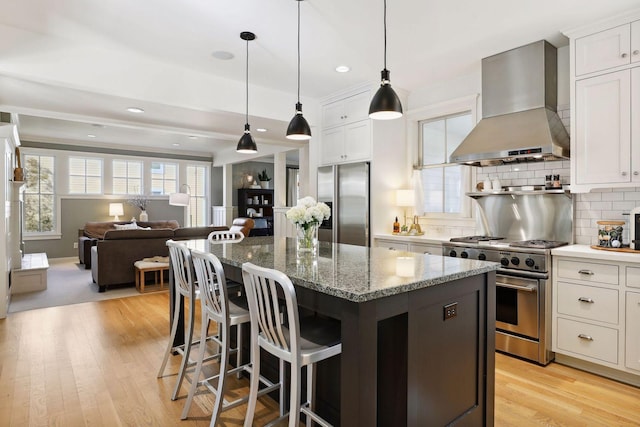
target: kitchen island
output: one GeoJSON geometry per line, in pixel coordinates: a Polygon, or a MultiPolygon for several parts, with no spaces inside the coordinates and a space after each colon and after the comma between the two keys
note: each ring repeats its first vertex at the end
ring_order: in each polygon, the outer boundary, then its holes
{"type": "Polygon", "coordinates": [[[294,238],[253,237],[237,243],[211,244],[204,240],[184,241],[190,248],[211,252],[221,260],[228,278],[241,282],[241,267],[244,261],[279,270],[288,275],[296,287],[299,306],[341,320],[342,353],[336,362],[318,365],[317,411],[338,426],[444,425],[460,420],[466,425],[493,425],[494,395],[495,301],[495,263],[321,242],[318,258],[296,257],[294,238]]]}

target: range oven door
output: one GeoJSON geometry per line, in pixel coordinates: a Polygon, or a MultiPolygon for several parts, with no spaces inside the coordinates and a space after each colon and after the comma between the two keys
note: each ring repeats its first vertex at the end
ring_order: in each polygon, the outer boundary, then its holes
{"type": "Polygon", "coordinates": [[[539,279],[496,274],[496,329],[503,331],[537,340],[539,337],[539,326],[540,318],[538,298],[539,296],[539,279]]]}

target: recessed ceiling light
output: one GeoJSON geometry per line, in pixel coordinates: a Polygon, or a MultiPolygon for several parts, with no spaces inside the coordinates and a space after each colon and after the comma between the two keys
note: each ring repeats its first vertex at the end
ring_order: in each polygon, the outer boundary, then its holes
{"type": "Polygon", "coordinates": [[[256,131],[259,132],[267,132],[268,129],[264,128],[256,128],[256,131]]]}
{"type": "Polygon", "coordinates": [[[190,138],[188,139],[194,140],[198,139],[198,137],[193,135],[191,135],[187,137],[190,138]]]}
{"type": "Polygon", "coordinates": [[[340,65],[335,68],[335,71],[341,73],[345,73],[350,71],[350,67],[345,65],[340,65]]]}
{"type": "Polygon", "coordinates": [[[214,51],[212,54],[213,57],[217,59],[224,60],[229,60],[234,58],[234,57],[233,53],[225,51],[214,51]]]}
{"type": "Polygon", "coordinates": [[[172,143],[172,147],[173,146],[177,147],[181,145],[178,143],[172,143]]]}
{"type": "Polygon", "coordinates": [[[96,135],[92,134],[88,134],[87,137],[92,138],[96,138],[96,135]]]}
{"type": "Polygon", "coordinates": [[[144,113],[144,109],[143,109],[139,107],[128,107],[127,110],[128,112],[135,113],[144,113]]]}

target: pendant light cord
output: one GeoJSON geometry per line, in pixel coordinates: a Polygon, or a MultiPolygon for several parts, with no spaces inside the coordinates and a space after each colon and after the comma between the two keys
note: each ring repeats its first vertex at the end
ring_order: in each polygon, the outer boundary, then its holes
{"type": "Polygon", "coordinates": [[[298,5],[297,16],[298,21],[297,24],[298,25],[297,32],[297,69],[298,73],[297,84],[297,99],[299,104],[300,102],[300,6],[301,0],[297,0],[298,5]]]}
{"type": "Polygon", "coordinates": [[[384,69],[386,69],[387,49],[387,23],[386,10],[387,12],[386,0],[384,0],[384,8],[383,17],[384,25],[383,23],[384,29],[384,69]]]}
{"type": "Polygon", "coordinates": [[[246,116],[246,124],[248,124],[248,112],[249,92],[248,75],[249,71],[248,60],[248,51],[249,39],[247,39],[246,42],[246,110],[245,108],[246,116]]]}

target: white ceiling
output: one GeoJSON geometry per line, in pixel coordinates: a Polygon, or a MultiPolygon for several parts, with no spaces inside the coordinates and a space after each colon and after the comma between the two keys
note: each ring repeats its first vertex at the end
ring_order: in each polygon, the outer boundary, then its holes
{"type": "MultiPolygon", "coordinates": [[[[250,118],[253,134],[265,154],[297,147],[284,138],[285,127],[293,114],[296,94],[296,0],[153,0],[133,2],[129,0],[3,0],[6,4],[0,17],[0,110],[20,113],[20,137],[25,140],[133,148],[215,156],[233,151],[244,126],[245,42],[238,37],[241,31],[253,31],[258,38],[249,44],[250,118]],[[229,51],[235,58],[225,61],[212,57],[213,51],[229,51]],[[123,110],[129,106],[142,106],[146,113],[134,115],[123,110]],[[254,131],[260,126],[269,129],[263,135],[254,131]]],[[[567,43],[561,31],[640,7],[638,0],[482,0],[388,0],[388,66],[393,86],[410,92],[477,71],[480,58],[545,38],[559,47],[567,43]]],[[[383,61],[382,0],[306,0],[301,3],[302,32],[301,37],[302,99],[308,120],[319,121],[318,99],[353,86],[378,80],[383,61]],[[338,74],[333,69],[342,63],[351,66],[350,73],[338,74]]]]}

